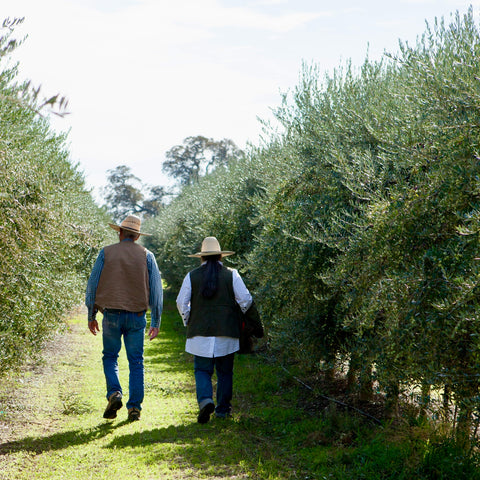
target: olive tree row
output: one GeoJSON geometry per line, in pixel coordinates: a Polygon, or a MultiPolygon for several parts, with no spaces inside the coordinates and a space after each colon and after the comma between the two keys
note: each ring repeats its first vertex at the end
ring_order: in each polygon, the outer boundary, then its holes
{"type": "Polygon", "coordinates": [[[416,385],[422,385],[419,403],[423,409],[428,405],[431,389],[443,389],[447,417],[449,400],[453,398],[459,410],[457,433],[469,432],[480,388],[478,368],[480,356],[478,305],[479,277],[480,75],[480,34],[471,9],[465,16],[455,15],[448,26],[442,19],[427,29],[414,46],[400,43],[399,52],[375,63],[368,60],[356,71],[349,64],[321,80],[315,67],[305,67],[300,83],[275,112],[283,130],[268,132],[266,143],[249,151],[246,158],[214,172],[184,191],[154,222],[151,247],[157,251],[166,278],[175,289],[190,266],[186,257],[206,235],[216,235],[225,247],[239,251],[235,261],[256,295],[269,331],[270,346],[289,358],[302,361],[307,368],[324,370],[328,377],[347,364],[349,385],[368,399],[375,380],[386,395],[389,414],[396,414],[398,396],[416,385]]]}
{"type": "MultiPolygon", "coordinates": [[[[70,161],[64,135],[59,135],[50,130],[48,118],[38,113],[45,111],[38,97],[38,90],[32,94],[30,83],[17,83],[17,66],[8,66],[8,56],[16,42],[12,38],[13,22],[6,22],[0,38],[0,122],[2,126],[0,138],[0,375],[22,365],[24,361],[39,352],[47,339],[62,327],[66,312],[80,303],[86,276],[92,264],[94,251],[104,235],[98,227],[100,219],[105,221],[103,212],[98,209],[86,188],[82,175],[70,161]]],[[[54,106],[54,99],[47,106],[54,106]]]]}

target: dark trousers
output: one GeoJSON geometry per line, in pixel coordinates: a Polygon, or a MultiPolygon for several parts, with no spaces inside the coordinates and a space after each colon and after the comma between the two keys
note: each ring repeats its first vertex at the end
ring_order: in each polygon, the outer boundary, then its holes
{"type": "Polygon", "coordinates": [[[194,369],[196,384],[196,389],[197,399],[200,409],[209,403],[213,402],[212,376],[215,368],[217,377],[217,393],[216,395],[217,405],[215,409],[215,413],[220,416],[224,416],[230,414],[233,385],[233,376],[234,354],[230,354],[225,356],[213,358],[194,356],[194,369]]]}

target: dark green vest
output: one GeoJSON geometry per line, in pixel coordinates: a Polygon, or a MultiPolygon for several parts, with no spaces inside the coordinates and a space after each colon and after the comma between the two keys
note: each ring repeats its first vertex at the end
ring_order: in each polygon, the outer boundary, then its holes
{"type": "Polygon", "coordinates": [[[191,308],[189,320],[187,327],[187,337],[190,338],[196,336],[223,336],[239,338],[240,332],[238,309],[235,299],[233,289],[232,271],[223,265],[219,273],[218,286],[217,290],[213,297],[209,298],[204,298],[200,292],[204,267],[200,267],[190,272],[190,277],[192,289],[191,302],[191,308]]]}

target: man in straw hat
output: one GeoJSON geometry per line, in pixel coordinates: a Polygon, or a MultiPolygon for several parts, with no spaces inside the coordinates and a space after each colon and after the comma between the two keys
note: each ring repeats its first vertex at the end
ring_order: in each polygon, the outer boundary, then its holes
{"type": "Polygon", "coordinates": [[[230,416],[231,408],[234,355],[239,349],[240,326],[237,303],[244,313],[252,304],[252,297],[237,270],[224,267],[220,259],[235,253],[231,251],[222,251],[216,237],[207,237],[202,241],[201,251],[189,256],[200,258],[202,263],[200,267],[193,270],[186,275],[176,300],[178,309],[187,328],[186,352],[194,354],[194,368],[197,399],[199,407],[198,423],[207,423],[214,410],[216,417],[224,418],[230,416]],[[215,367],[217,375],[216,408],[213,400],[212,377],[215,367]]]}
{"type": "Polygon", "coordinates": [[[120,384],[118,372],[118,356],[123,338],[129,364],[129,398],[127,403],[128,419],[132,421],[140,419],[141,406],[144,396],[144,368],[143,355],[147,308],[151,309],[151,325],[148,338],[153,339],[158,335],[163,303],[163,293],[160,274],[154,254],[136,242],[141,235],[149,235],[141,232],[141,219],[130,214],[118,225],[109,223],[110,227],[119,232],[119,242],[105,247],[100,251],[87,284],[86,303],[88,310],[88,328],[94,336],[100,331],[96,316],[97,311],[102,312],[103,364],[106,383],[108,404],[103,416],[108,419],[116,418],[117,412],[122,406],[122,388],[120,384]]]}

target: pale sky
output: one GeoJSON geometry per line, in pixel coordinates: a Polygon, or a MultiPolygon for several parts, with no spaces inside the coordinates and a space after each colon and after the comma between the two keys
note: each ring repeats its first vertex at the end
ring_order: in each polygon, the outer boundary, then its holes
{"type": "Polygon", "coordinates": [[[471,4],[478,19],[480,1],[438,0],[327,0],[0,0],[2,18],[26,17],[23,25],[15,31],[15,39],[28,35],[14,58],[20,62],[20,78],[30,79],[47,97],[59,93],[68,98],[70,115],[63,119],[52,118],[52,126],[59,131],[69,131],[69,145],[72,162],[78,165],[95,194],[106,182],[107,170],[126,164],[142,182],[152,185],[167,185],[168,181],[161,169],[166,151],[189,136],[202,135],[216,139],[229,138],[242,148],[249,142],[258,145],[261,126],[258,119],[271,119],[271,109],[280,105],[281,93],[291,90],[298,83],[302,62],[315,63],[322,71],[331,72],[350,58],[355,66],[364,62],[368,50],[370,59],[378,60],[384,52],[397,52],[399,39],[412,44],[425,29],[425,20],[432,25],[435,17],[443,17],[448,21],[452,12],[465,13],[471,4]]]}

